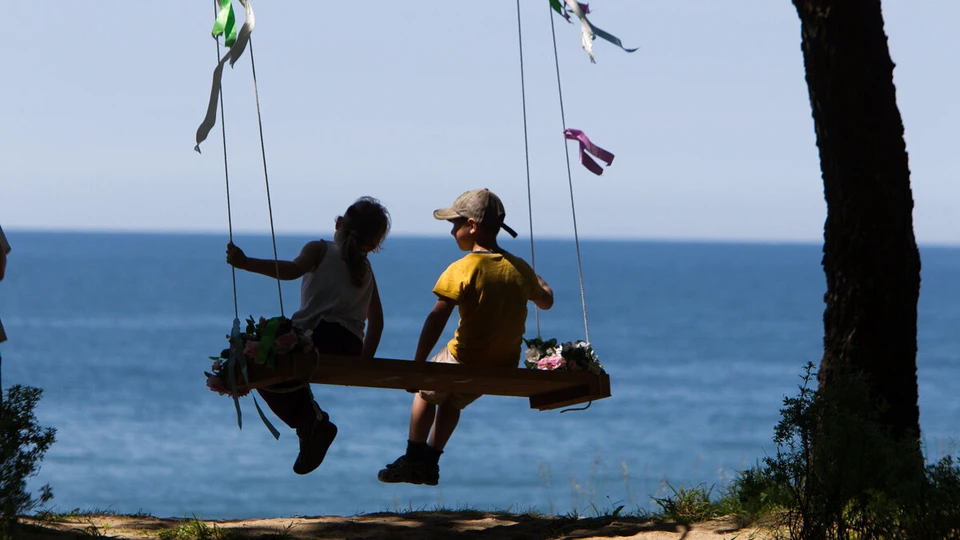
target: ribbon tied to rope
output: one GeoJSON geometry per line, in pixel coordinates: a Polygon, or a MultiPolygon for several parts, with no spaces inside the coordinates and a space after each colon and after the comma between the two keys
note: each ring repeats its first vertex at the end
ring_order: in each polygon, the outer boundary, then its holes
{"type": "MultiPolygon", "coordinates": [[[[240,326],[239,319],[235,317],[233,322],[229,339],[230,346],[227,361],[227,368],[228,384],[233,402],[234,402],[238,426],[242,430],[242,414],[239,402],[239,394],[237,387],[236,371],[239,363],[240,374],[245,384],[249,387],[249,378],[244,349],[244,342],[240,332],[240,326]]],[[[266,417],[255,396],[253,396],[254,405],[261,420],[275,439],[279,439],[280,433],[266,417]]]]}
{"type": "Polygon", "coordinates": [[[221,88],[221,81],[224,64],[229,60],[232,67],[244,52],[255,24],[255,19],[253,10],[250,0],[239,0],[245,9],[244,22],[238,34],[235,28],[235,20],[232,5],[232,0],[221,0],[220,8],[212,32],[215,39],[220,35],[225,35],[225,44],[229,47],[228,51],[218,63],[213,73],[213,80],[206,114],[196,133],[196,143],[194,150],[200,154],[200,145],[207,137],[210,130],[216,125],[217,101],[221,88]]]}
{"type": "Polygon", "coordinates": [[[583,131],[576,129],[565,129],[564,134],[565,138],[569,140],[577,140],[579,143],[579,159],[581,164],[587,169],[597,175],[602,175],[603,169],[587,153],[591,154],[606,163],[610,167],[615,156],[610,152],[592,143],[583,131]]]}
{"type": "Polygon", "coordinates": [[[219,9],[211,34],[215,38],[221,35],[225,35],[225,45],[232,48],[237,38],[237,31],[235,25],[235,16],[232,3],[232,0],[221,0],[219,9]]]}
{"type": "Polygon", "coordinates": [[[569,12],[571,12],[579,18],[581,22],[581,26],[582,46],[589,56],[592,63],[595,63],[595,60],[592,47],[592,43],[595,37],[599,37],[619,47],[629,53],[635,52],[638,48],[625,48],[620,39],[613,35],[595,26],[587,19],[586,14],[590,13],[590,9],[588,4],[578,2],[575,0],[564,0],[563,5],[560,0],[550,0],[550,4],[552,8],[569,22],[570,18],[569,12]]]}

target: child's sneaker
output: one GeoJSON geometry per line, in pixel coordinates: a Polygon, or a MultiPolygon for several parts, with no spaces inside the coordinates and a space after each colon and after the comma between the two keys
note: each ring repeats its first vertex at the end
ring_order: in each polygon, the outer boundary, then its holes
{"type": "Polygon", "coordinates": [[[418,461],[412,461],[405,455],[400,457],[391,464],[388,465],[378,473],[378,480],[385,483],[409,483],[419,485],[437,486],[439,479],[439,465],[418,461]]]}
{"type": "Polygon", "coordinates": [[[294,472],[301,475],[308,474],[317,468],[323,461],[328,449],[338,433],[336,425],[329,421],[329,415],[320,409],[314,401],[313,406],[315,415],[308,427],[296,429],[300,445],[300,451],[293,468],[294,472]]]}

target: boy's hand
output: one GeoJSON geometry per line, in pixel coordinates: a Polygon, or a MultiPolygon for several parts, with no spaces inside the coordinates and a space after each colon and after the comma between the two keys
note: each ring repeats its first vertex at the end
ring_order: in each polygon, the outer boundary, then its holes
{"type": "Polygon", "coordinates": [[[247,261],[247,257],[241,249],[232,243],[228,243],[226,251],[226,262],[236,268],[243,269],[246,265],[247,261]]]}

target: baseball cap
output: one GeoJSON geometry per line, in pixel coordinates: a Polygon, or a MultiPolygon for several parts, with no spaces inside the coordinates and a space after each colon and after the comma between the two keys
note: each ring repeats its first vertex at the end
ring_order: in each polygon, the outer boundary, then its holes
{"type": "Polygon", "coordinates": [[[517,238],[517,233],[503,222],[505,217],[504,207],[499,197],[487,189],[483,188],[469,191],[459,196],[450,207],[436,210],[434,212],[434,217],[439,220],[449,220],[459,218],[471,218],[485,226],[495,226],[503,229],[513,237],[517,238]]]}

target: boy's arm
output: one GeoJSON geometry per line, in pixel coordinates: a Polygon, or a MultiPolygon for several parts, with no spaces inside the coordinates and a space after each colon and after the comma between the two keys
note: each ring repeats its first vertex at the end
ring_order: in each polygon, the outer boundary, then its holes
{"type": "Polygon", "coordinates": [[[276,261],[272,259],[259,259],[247,257],[240,248],[230,243],[227,248],[227,263],[236,268],[263,275],[276,279],[285,280],[293,280],[302,277],[306,271],[298,263],[291,261],[276,261]]]}
{"type": "Polygon", "coordinates": [[[374,357],[380,341],[384,324],[382,306],[375,278],[373,281],[373,290],[368,310],[367,325],[367,330],[364,337],[362,355],[365,359],[374,357]]]}
{"type": "Polygon", "coordinates": [[[416,353],[414,357],[414,362],[426,362],[427,357],[437,343],[453,310],[457,305],[454,300],[438,295],[438,300],[425,321],[419,339],[416,353]]]}
{"type": "Polygon", "coordinates": [[[537,275],[538,282],[543,291],[543,293],[540,298],[533,301],[538,308],[545,310],[550,310],[554,303],[554,295],[552,290],[549,285],[545,282],[541,276],[537,275]]]}

